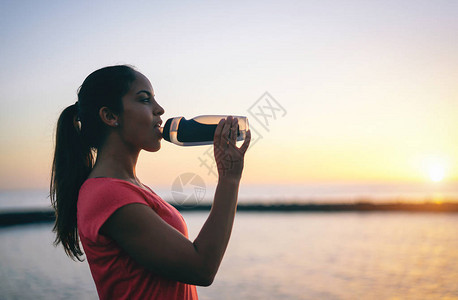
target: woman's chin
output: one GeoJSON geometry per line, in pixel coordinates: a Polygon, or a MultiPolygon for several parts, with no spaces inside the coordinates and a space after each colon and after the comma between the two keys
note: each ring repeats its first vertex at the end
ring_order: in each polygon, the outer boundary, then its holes
{"type": "Polygon", "coordinates": [[[161,145],[160,140],[157,144],[148,146],[149,147],[145,147],[144,150],[148,152],[156,152],[160,150],[161,149],[161,145]]]}

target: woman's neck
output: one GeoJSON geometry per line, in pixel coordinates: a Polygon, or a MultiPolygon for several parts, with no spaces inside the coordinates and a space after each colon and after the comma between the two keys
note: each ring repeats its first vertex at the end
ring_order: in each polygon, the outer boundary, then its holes
{"type": "Polygon", "coordinates": [[[88,178],[99,177],[111,177],[126,180],[136,184],[140,183],[136,175],[136,164],[138,159],[139,151],[129,151],[121,146],[111,146],[106,143],[101,147],[100,147],[97,152],[96,162],[88,178]]]}

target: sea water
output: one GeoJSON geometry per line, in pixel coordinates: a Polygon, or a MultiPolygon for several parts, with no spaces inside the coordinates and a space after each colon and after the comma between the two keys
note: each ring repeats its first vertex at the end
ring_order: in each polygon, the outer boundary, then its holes
{"type": "MultiPolygon", "coordinates": [[[[199,299],[430,299],[458,299],[458,213],[407,213],[403,212],[377,213],[265,213],[239,212],[236,217],[232,236],[224,258],[214,282],[210,287],[198,287],[199,299]]],[[[0,299],[98,299],[87,263],[74,262],[65,256],[63,249],[53,247],[52,223],[13,226],[0,228],[0,299]]],[[[191,239],[195,239],[209,212],[186,212],[182,213],[188,225],[191,239]]]]}

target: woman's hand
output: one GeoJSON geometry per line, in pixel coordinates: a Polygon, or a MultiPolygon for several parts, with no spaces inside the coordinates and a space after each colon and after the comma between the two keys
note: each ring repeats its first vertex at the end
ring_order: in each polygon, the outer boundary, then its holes
{"type": "Polygon", "coordinates": [[[244,164],[244,156],[250,143],[251,137],[251,133],[248,129],[246,133],[246,137],[239,149],[236,144],[238,123],[237,118],[230,116],[225,119],[221,119],[215,131],[214,142],[214,154],[220,179],[240,180],[244,164]]]}

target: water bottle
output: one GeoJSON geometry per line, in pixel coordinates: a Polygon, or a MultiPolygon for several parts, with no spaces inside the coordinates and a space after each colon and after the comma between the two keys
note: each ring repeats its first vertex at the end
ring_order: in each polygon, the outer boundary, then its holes
{"type": "MultiPolygon", "coordinates": [[[[180,146],[187,146],[208,145],[213,144],[215,130],[220,120],[229,116],[223,115],[201,115],[188,120],[183,117],[176,117],[168,119],[162,129],[162,136],[165,140],[180,146]]],[[[245,139],[246,133],[249,129],[249,126],[247,117],[241,116],[233,116],[238,119],[237,137],[237,141],[241,141],[245,139]]]]}

